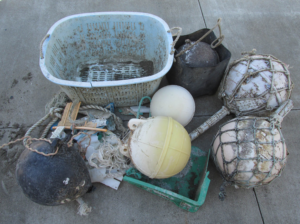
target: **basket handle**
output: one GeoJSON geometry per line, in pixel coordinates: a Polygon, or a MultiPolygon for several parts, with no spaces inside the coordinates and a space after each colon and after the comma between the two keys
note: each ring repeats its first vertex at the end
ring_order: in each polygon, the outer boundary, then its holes
{"type": "Polygon", "coordinates": [[[172,42],[171,47],[171,51],[170,53],[171,55],[174,54],[175,50],[175,46],[178,40],[181,35],[182,31],[182,28],[180,27],[174,27],[167,31],[167,32],[172,34],[172,36],[177,36],[175,40],[172,42]],[[178,30],[176,34],[173,35],[172,32],[174,30],[178,30]]]}
{"type": "Polygon", "coordinates": [[[222,35],[221,29],[221,25],[220,24],[222,19],[220,17],[217,21],[217,24],[205,34],[201,37],[194,43],[192,44],[184,50],[175,55],[175,57],[178,57],[185,53],[185,52],[189,50],[195,45],[201,41],[207,36],[217,27],[219,28],[219,37],[211,43],[211,48],[215,48],[222,44],[222,40],[223,41],[225,37],[226,36],[222,35]]]}
{"type": "Polygon", "coordinates": [[[42,47],[44,42],[50,35],[51,34],[47,34],[42,40],[40,44],[40,58],[43,59],[44,59],[44,57],[42,47]]]}

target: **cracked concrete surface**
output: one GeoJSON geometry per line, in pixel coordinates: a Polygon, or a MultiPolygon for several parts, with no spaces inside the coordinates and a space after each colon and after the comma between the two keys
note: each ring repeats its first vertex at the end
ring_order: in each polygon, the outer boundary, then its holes
{"type": "MultiPolygon", "coordinates": [[[[0,5],[0,127],[0,143],[2,144],[22,136],[28,128],[44,115],[44,106],[60,88],[56,85],[51,83],[43,77],[38,64],[40,42],[47,31],[56,21],[66,16],[79,13],[100,11],[135,11],[152,13],[164,19],[170,27],[177,26],[183,27],[183,33],[187,34],[202,28],[214,26],[218,18],[222,18],[222,26],[225,37],[224,44],[232,52],[232,60],[239,59],[241,51],[248,51],[254,48],[261,53],[269,53],[290,65],[290,72],[295,85],[292,97],[295,107],[282,123],[282,130],[290,154],[283,175],[270,185],[256,188],[255,191],[228,187],[226,200],[222,202],[217,198],[222,181],[211,160],[208,168],[211,182],[204,205],[195,213],[186,212],[167,200],[123,182],[118,191],[96,183],[96,190],[90,194],[86,194],[83,199],[92,207],[92,212],[86,217],[77,216],[77,203],[72,202],[62,206],[50,207],[38,205],[26,198],[17,184],[14,174],[16,160],[23,149],[19,144],[0,151],[0,183],[0,223],[139,223],[299,223],[300,219],[298,194],[300,182],[298,168],[300,168],[298,146],[300,142],[298,136],[300,105],[299,91],[300,77],[297,71],[299,70],[299,30],[300,2],[295,0],[279,1],[280,0],[252,1],[232,0],[228,1],[214,0],[160,1],[118,0],[55,1],[35,0],[22,1],[10,0],[1,0],[0,5]]],[[[196,98],[196,112],[194,118],[187,128],[188,132],[194,129],[222,107],[222,103],[215,95],[196,98]]],[[[192,143],[204,151],[209,151],[211,142],[218,129],[219,125],[235,116],[228,115],[192,143]]],[[[125,121],[128,117],[122,116],[125,121]]]]}

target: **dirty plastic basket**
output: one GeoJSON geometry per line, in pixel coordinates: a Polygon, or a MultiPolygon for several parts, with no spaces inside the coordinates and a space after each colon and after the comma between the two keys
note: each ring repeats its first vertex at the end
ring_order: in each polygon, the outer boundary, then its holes
{"type": "Polygon", "coordinates": [[[84,103],[89,104],[105,105],[113,101],[116,106],[128,106],[137,105],[142,97],[146,95],[151,97],[157,89],[163,76],[168,72],[172,65],[173,61],[173,54],[171,54],[172,35],[169,31],[169,26],[161,18],[147,13],[125,12],[106,12],[102,13],[90,13],[74,15],[61,19],[52,26],[41,43],[40,67],[45,77],[52,82],[58,84],[62,89],[73,101],[78,100],[84,103]],[[144,62],[149,63],[147,68],[144,62]]]}
{"type": "Polygon", "coordinates": [[[210,182],[208,175],[207,168],[209,160],[209,154],[202,151],[198,148],[192,145],[190,160],[186,168],[180,173],[175,176],[165,179],[151,179],[140,173],[136,170],[128,170],[124,178],[125,181],[130,183],[151,193],[171,201],[179,207],[190,212],[195,212],[204,204],[210,182]]]}

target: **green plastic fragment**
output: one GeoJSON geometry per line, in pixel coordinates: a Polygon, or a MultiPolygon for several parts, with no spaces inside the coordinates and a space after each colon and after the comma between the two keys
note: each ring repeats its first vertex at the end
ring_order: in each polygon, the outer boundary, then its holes
{"type": "Polygon", "coordinates": [[[137,179],[141,179],[143,174],[139,172],[136,168],[133,167],[131,168],[126,171],[126,175],[128,176],[132,176],[137,179]]]}
{"type": "Polygon", "coordinates": [[[124,180],[130,183],[151,193],[155,194],[159,196],[167,199],[171,201],[181,208],[190,212],[196,212],[203,203],[204,203],[210,181],[207,176],[208,176],[207,167],[209,159],[209,153],[202,152],[199,148],[192,146],[192,151],[190,159],[186,167],[178,174],[172,177],[164,179],[152,179],[144,175],[134,168],[130,168],[126,173],[124,180]]]}
{"type": "Polygon", "coordinates": [[[98,139],[100,142],[103,136],[103,133],[101,132],[99,132],[98,137],[98,139]]]}

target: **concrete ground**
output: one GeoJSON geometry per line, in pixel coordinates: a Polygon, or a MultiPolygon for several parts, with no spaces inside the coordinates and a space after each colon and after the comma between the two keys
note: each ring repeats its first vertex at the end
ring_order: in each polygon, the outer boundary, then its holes
{"type": "MultiPolygon", "coordinates": [[[[282,130],[290,154],[287,165],[281,177],[269,185],[250,190],[227,188],[227,198],[223,202],[218,199],[219,188],[222,181],[211,160],[209,168],[211,182],[204,205],[195,213],[186,212],[168,201],[124,182],[117,191],[100,184],[96,185],[96,191],[85,195],[84,199],[92,208],[92,213],[85,217],[77,215],[77,204],[73,202],[62,206],[48,207],[35,204],[25,197],[15,179],[14,173],[16,161],[23,146],[17,146],[1,152],[1,164],[0,181],[6,188],[0,187],[0,223],[150,223],[300,223],[300,204],[299,195],[300,177],[298,172],[300,155],[298,148],[300,142],[298,135],[300,108],[300,79],[299,70],[300,40],[300,2],[295,0],[278,1],[280,0],[251,1],[235,0],[226,1],[218,0],[169,0],[161,1],[157,0],[147,1],[134,0],[64,1],[29,0],[25,1],[9,0],[0,0],[0,140],[1,144],[22,136],[29,127],[44,115],[44,106],[60,88],[44,78],[39,67],[39,44],[49,28],[58,20],[69,15],[87,12],[122,11],[134,11],[151,13],[164,19],[170,27],[181,26],[185,34],[207,27],[212,27],[220,16],[223,20],[222,25],[225,37],[224,44],[232,53],[232,61],[241,57],[240,53],[256,48],[258,53],[271,54],[290,65],[290,72],[295,85],[292,97],[295,107],[282,123],[282,130]]],[[[216,95],[196,98],[196,113],[192,123],[186,128],[190,131],[216,112],[222,105],[216,95]]],[[[229,115],[195,141],[193,144],[206,152],[219,125],[233,117],[229,115]]]]}

